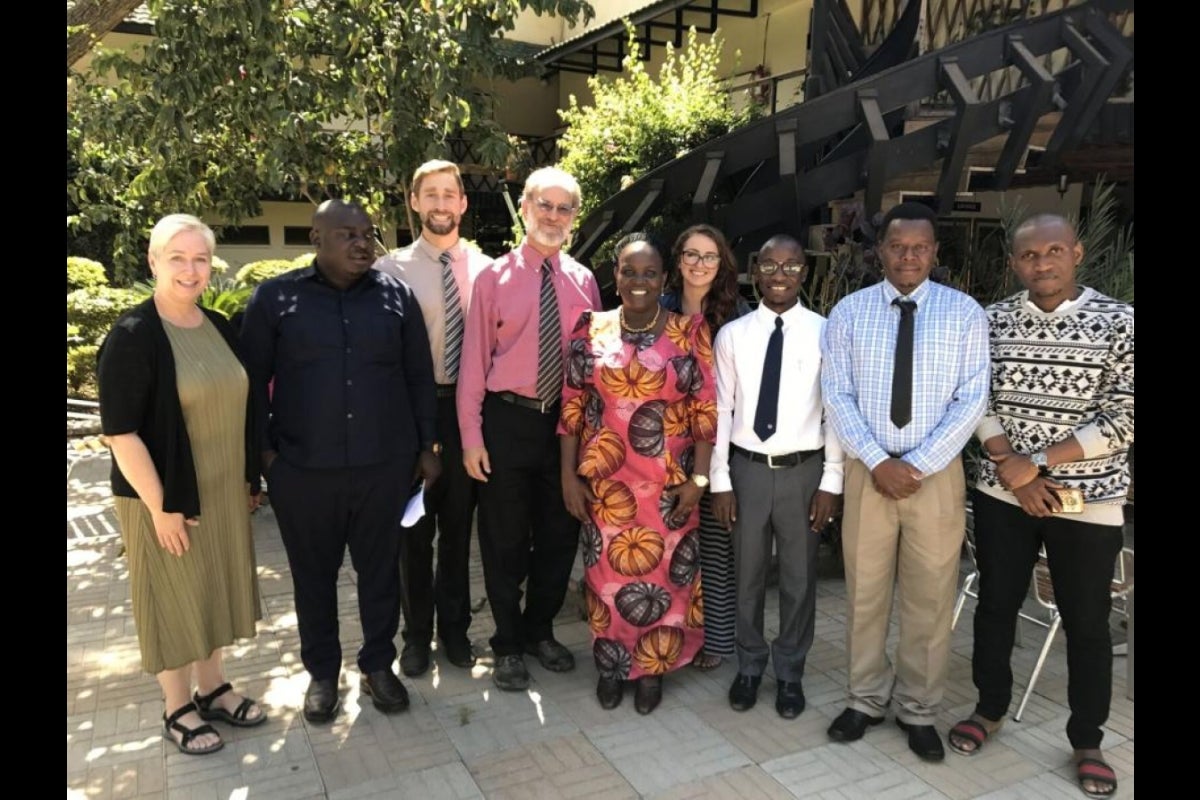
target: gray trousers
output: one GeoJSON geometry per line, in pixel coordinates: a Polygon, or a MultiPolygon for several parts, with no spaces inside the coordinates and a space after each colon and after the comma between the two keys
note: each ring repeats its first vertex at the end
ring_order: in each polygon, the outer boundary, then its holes
{"type": "Polygon", "coordinates": [[[731,453],[730,476],[737,503],[737,518],[732,531],[737,595],[736,644],[739,673],[761,677],[771,656],[777,681],[800,682],[814,635],[816,584],[816,554],[820,536],[810,530],[809,505],[823,475],[823,458],[817,454],[795,467],[776,469],[752,461],[740,453],[731,453]],[[769,645],[764,634],[764,606],[767,574],[774,540],[779,558],[779,634],[769,645]]]}

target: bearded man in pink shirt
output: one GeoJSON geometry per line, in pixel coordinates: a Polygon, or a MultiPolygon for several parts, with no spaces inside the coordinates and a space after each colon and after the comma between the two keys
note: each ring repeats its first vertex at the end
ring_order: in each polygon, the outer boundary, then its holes
{"type": "Polygon", "coordinates": [[[582,312],[601,308],[598,285],[591,271],[562,252],[580,204],[580,185],[571,175],[553,166],[533,171],[525,185],[520,205],[527,235],[518,247],[495,261],[477,277],[466,321],[457,402],[465,469],[478,482],[478,529],[486,590],[497,630],[490,641],[495,657],[493,681],[502,691],[526,690],[531,679],[523,655],[535,655],[544,669],[561,673],[575,668],[573,654],[553,637],[552,622],[563,603],[578,542],[579,522],[568,513],[563,502],[557,423],[560,409],[567,338],[582,312]],[[525,583],[525,609],[520,606],[525,583]]]}

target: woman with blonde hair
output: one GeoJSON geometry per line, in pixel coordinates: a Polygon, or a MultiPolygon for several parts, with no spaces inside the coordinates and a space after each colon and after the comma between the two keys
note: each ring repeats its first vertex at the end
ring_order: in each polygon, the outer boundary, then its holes
{"type": "Polygon", "coordinates": [[[249,514],[259,502],[258,448],[246,372],[237,356],[235,332],[222,315],[197,305],[209,281],[215,239],[211,230],[194,216],[173,213],[157,222],[150,235],[149,262],[155,286],[151,297],[119,318],[101,346],[98,358],[102,427],[112,451],[112,488],[130,572],[133,611],[144,671],[155,674],[165,695],[164,736],[186,755],[219,751],[225,742],[207,720],[248,728],[267,721],[259,704],[234,692],[224,678],[221,647],[256,635],[255,624],[261,615],[249,514]]]}

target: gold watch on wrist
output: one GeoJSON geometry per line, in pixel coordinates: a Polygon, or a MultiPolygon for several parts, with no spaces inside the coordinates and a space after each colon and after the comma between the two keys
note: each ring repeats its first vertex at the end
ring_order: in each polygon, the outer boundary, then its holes
{"type": "Polygon", "coordinates": [[[710,482],[708,476],[700,473],[692,473],[691,479],[699,488],[704,489],[708,487],[710,482]]]}

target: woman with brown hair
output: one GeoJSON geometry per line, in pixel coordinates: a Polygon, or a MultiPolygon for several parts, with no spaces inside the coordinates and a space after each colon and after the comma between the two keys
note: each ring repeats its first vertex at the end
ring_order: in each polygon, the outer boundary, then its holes
{"type": "Polygon", "coordinates": [[[150,234],[149,262],[155,283],[152,297],[118,318],[99,351],[98,369],[102,426],[112,452],[112,487],[130,574],[132,606],[144,670],[155,675],[164,693],[163,735],[185,754],[199,755],[218,751],[225,743],[208,721],[220,721],[239,728],[263,724],[267,717],[256,702],[233,691],[224,676],[221,647],[255,636],[261,613],[249,513],[259,502],[258,451],[246,371],[237,357],[235,332],[224,317],[197,304],[210,279],[214,234],[194,216],[175,214],[160,219],[150,234]]]}
{"type": "MultiPolygon", "coordinates": [[[[731,248],[721,231],[707,224],[696,224],[687,228],[677,238],[671,253],[676,269],[671,271],[660,303],[665,309],[687,315],[702,314],[713,339],[724,324],[751,311],[750,305],[738,292],[738,264],[731,248]]],[[[735,654],[735,589],[732,538],[718,523],[712,513],[711,495],[706,489],[700,504],[700,549],[705,618],[705,645],[693,658],[692,665],[701,670],[713,669],[721,664],[723,657],[735,654]]]]}

